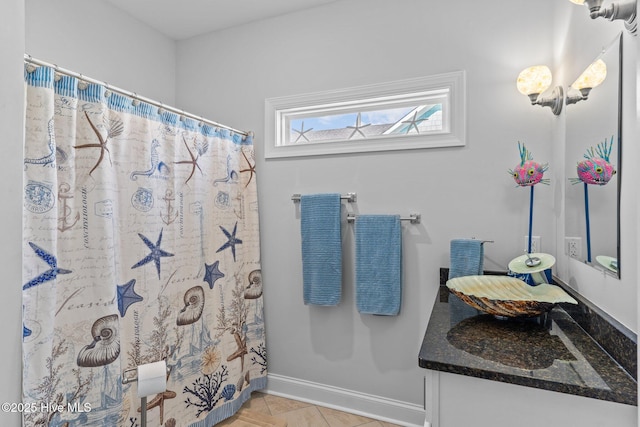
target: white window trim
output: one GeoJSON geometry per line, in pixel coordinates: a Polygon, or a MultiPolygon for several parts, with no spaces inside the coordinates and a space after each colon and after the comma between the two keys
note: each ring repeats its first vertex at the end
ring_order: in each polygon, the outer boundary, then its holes
{"type": "Polygon", "coordinates": [[[418,78],[330,91],[265,99],[265,158],[277,158],[367,152],[462,146],[466,145],[466,80],[464,70],[418,78]],[[349,103],[359,99],[368,99],[374,97],[382,97],[447,88],[450,92],[450,131],[433,135],[421,134],[348,141],[319,142],[291,145],[281,144],[283,133],[281,115],[283,111],[326,104],[341,103],[349,103]]]}

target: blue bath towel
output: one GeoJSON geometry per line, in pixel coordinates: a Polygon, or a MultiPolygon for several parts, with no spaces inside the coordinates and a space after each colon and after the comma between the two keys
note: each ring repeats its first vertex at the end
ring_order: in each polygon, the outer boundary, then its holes
{"type": "Polygon", "coordinates": [[[483,263],[484,257],[483,248],[483,244],[481,240],[471,239],[455,239],[450,241],[450,262],[449,279],[463,276],[476,275],[483,275],[483,263]]]}
{"type": "Polygon", "coordinates": [[[340,194],[336,193],[322,194],[302,195],[300,208],[301,214],[301,229],[303,280],[303,298],[305,304],[323,305],[327,306],[336,305],[340,302],[342,287],[342,253],[341,230],[341,207],[340,194]]]}
{"type": "Polygon", "coordinates": [[[401,300],[401,261],[401,249],[402,245],[400,217],[396,215],[358,215],[355,220],[356,307],[360,313],[380,315],[396,315],[400,312],[401,300]]]}

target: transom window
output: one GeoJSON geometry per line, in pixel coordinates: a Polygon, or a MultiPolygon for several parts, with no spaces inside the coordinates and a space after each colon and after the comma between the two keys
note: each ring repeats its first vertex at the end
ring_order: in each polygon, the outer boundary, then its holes
{"type": "Polygon", "coordinates": [[[280,98],[266,99],[266,157],[282,157],[420,148],[464,145],[465,112],[464,99],[464,72],[449,74],[335,91],[280,98]]]}

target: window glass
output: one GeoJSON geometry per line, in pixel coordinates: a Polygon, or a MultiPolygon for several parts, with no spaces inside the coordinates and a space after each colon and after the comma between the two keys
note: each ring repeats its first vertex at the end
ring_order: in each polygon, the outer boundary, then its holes
{"type": "Polygon", "coordinates": [[[267,140],[266,157],[277,157],[418,148],[441,146],[464,145],[464,73],[460,72],[446,75],[385,84],[330,92],[266,100],[267,137],[273,136],[273,141],[267,140]]]}

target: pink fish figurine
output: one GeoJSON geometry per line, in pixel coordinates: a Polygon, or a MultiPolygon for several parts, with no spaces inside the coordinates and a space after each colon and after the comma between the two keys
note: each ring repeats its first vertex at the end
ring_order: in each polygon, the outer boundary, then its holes
{"type": "Polygon", "coordinates": [[[543,178],[544,173],[548,168],[547,164],[541,164],[534,161],[531,153],[526,149],[525,145],[518,143],[518,146],[520,154],[520,164],[515,167],[515,168],[508,171],[513,177],[517,185],[526,187],[527,186],[532,186],[539,183],[548,185],[551,180],[543,178]]]}
{"type": "Polygon", "coordinates": [[[596,149],[590,147],[584,156],[585,160],[578,162],[577,167],[578,178],[570,178],[570,181],[574,184],[582,182],[589,184],[602,186],[607,184],[616,172],[615,168],[610,162],[610,156],[613,144],[613,135],[608,144],[606,140],[597,145],[596,149]]]}

